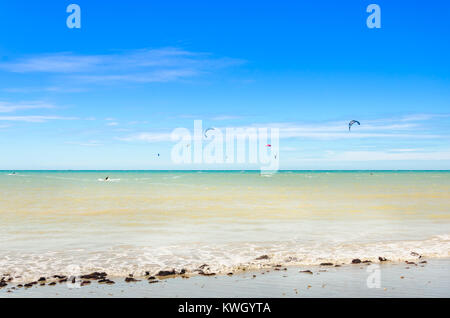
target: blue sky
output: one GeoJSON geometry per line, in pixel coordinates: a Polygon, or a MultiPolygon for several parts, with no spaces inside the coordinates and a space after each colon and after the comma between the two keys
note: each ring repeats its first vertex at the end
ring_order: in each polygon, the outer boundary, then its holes
{"type": "Polygon", "coordinates": [[[169,158],[173,143],[168,136],[175,127],[192,128],[194,119],[202,119],[205,127],[280,127],[280,164],[282,169],[450,169],[450,17],[450,3],[445,1],[256,1],[146,1],[61,0],[57,1],[2,1],[0,6],[0,144],[2,151],[0,169],[233,169],[256,168],[250,165],[174,165],[169,158]],[[68,29],[66,8],[71,2],[81,6],[82,29],[68,29]],[[366,8],[372,2],[381,6],[381,29],[368,29],[366,8]],[[349,133],[346,123],[355,118],[363,124],[349,133]]]}

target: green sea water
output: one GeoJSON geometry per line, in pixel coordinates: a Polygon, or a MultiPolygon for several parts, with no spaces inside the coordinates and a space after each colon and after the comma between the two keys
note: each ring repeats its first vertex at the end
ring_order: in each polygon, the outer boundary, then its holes
{"type": "Polygon", "coordinates": [[[271,263],[287,265],[348,262],[355,257],[377,260],[379,255],[399,261],[411,258],[411,251],[430,257],[449,257],[450,245],[450,171],[283,171],[274,174],[262,175],[257,171],[15,171],[1,171],[0,176],[0,221],[2,228],[0,235],[0,269],[28,278],[77,270],[81,272],[103,270],[113,275],[141,274],[145,271],[176,268],[192,270],[207,262],[215,272],[223,272],[245,267],[259,267],[271,263]],[[260,255],[268,255],[270,260],[254,260],[260,255]]]}

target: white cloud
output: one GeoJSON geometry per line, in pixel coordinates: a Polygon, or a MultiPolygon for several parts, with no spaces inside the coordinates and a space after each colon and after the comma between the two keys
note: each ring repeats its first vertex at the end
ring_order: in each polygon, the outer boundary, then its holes
{"type": "Polygon", "coordinates": [[[89,140],[91,141],[83,142],[66,142],[66,144],[77,145],[81,146],[90,147],[102,146],[103,144],[95,140],[89,140]]]}
{"type": "Polygon", "coordinates": [[[137,134],[126,137],[120,138],[116,138],[119,140],[133,142],[133,141],[150,142],[150,143],[154,142],[158,142],[171,141],[171,133],[159,133],[147,132],[143,132],[137,134]]]}
{"type": "Polygon", "coordinates": [[[32,122],[36,123],[41,122],[45,122],[51,120],[75,120],[79,119],[75,117],[71,117],[51,116],[47,116],[32,115],[28,116],[0,116],[0,121],[11,121],[28,122],[32,122]]]}
{"type": "Polygon", "coordinates": [[[78,74],[72,79],[91,82],[112,82],[121,81],[146,83],[151,82],[166,82],[195,76],[229,66],[243,64],[242,60],[227,58],[213,58],[210,54],[190,52],[176,48],[164,48],[160,49],[148,49],[117,52],[113,54],[93,55],[78,55],[66,52],[29,57],[25,57],[12,62],[0,63],[0,69],[11,72],[20,73],[41,73],[78,74]]]}
{"type": "MultiPolygon", "coordinates": [[[[371,138],[386,139],[408,139],[412,140],[417,139],[430,139],[449,138],[445,133],[433,133],[420,123],[417,116],[414,123],[396,123],[400,120],[396,118],[373,120],[367,120],[361,121],[361,126],[354,127],[351,132],[348,129],[348,121],[330,122],[317,124],[311,123],[288,123],[284,122],[276,123],[263,123],[246,126],[222,127],[214,126],[226,135],[226,128],[240,129],[257,128],[278,128],[280,139],[305,139],[328,140],[353,139],[367,139],[371,138]]],[[[137,134],[119,139],[125,141],[144,141],[148,142],[171,141],[170,133],[141,132],[137,134]]],[[[400,148],[390,150],[393,152],[417,152],[422,150],[420,149],[400,148]]],[[[432,115],[420,117],[424,121],[432,115]]],[[[364,147],[370,148],[370,145],[364,145],[364,147]]],[[[245,130],[244,134],[248,133],[245,130]]]]}
{"type": "Polygon", "coordinates": [[[398,149],[390,149],[391,152],[414,152],[423,151],[423,149],[415,148],[400,148],[398,149]]]}
{"type": "Polygon", "coordinates": [[[149,73],[144,73],[113,75],[86,75],[73,77],[77,80],[85,82],[115,82],[122,81],[140,83],[163,82],[167,82],[195,76],[201,74],[197,71],[193,70],[160,70],[149,73]]]}
{"type": "Polygon", "coordinates": [[[100,56],[88,56],[74,55],[70,53],[61,53],[57,54],[50,54],[20,59],[14,62],[1,63],[0,68],[7,71],[19,73],[34,72],[63,73],[83,72],[91,69],[101,64],[104,57],[100,56]]]}
{"type": "Polygon", "coordinates": [[[413,152],[397,153],[378,151],[349,151],[336,154],[332,157],[326,159],[328,160],[339,161],[380,161],[417,160],[450,160],[450,151],[421,152],[413,152]]]}
{"type": "Polygon", "coordinates": [[[87,89],[72,87],[63,86],[65,87],[52,86],[48,86],[50,87],[19,87],[21,88],[15,87],[5,88],[1,89],[2,91],[10,93],[20,93],[24,94],[37,93],[43,92],[60,93],[74,93],[85,92],[86,90],[87,89]]]}
{"type": "Polygon", "coordinates": [[[217,121],[232,120],[242,118],[239,116],[224,115],[221,115],[213,117],[212,116],[211,120],[217,121]]]}
{"type": "Polygon", "coordinates": [[[425,121],[430,120],[436,118],[445,118],[450,117],[450,114],[412,114],[410,115],[406,115],[399,119],[401,121],[406,121],[404,122],[413,121],[425,121]]]}
{"type": "Polygon", "coordinates": [[[22,110],[41,109],[49,109],[54,108],[56,107],[52,104],[40,101],[20,102],[16,103],[4,102],[0,101],[0,113],[6,113],[18,111],[22,110]]]}
{"type": "MultiPolygon", "coordinates": [[[[274,123],[258,124],[257,127],[271,127],[280,129],[280,138],[305,138],[326,140],[343,139],[383,138],[418,138],[422,139],[445,138],[448,136],[437,133],[434,133],[419,121],[425,121],[435,115],[428,115],[414,116],[414,123],[401,123],[402,119],[394,118],[371,120],[361,120],[361,126],[353,126],[351,131],[348,130],[348,121],[319,123],[315,124],[309,123],[274,123]]],[[[408,121],[412,121],[412,115],[408,121]]]]}

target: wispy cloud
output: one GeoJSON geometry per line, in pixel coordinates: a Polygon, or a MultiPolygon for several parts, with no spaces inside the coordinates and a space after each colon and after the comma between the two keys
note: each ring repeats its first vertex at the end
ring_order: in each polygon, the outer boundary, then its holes
{"type": "Polygon", "coordinates": [[[147,49],[117,52],[112,54],[92,55],[79,55],[67,52],[20,58],[12,62],[0,63],[0,70],[17,73],[39,73],[62,74],[70,75],[74,80],[93,82],[115,82],[120,81],[145,83],[150,82],[166,82],[191,77],[210,72],[222,68],[242,64],[243,60],[228,58],[216,58],[209,54],[185,51],[177,48],[164,48],[160,49],[147,49]]]}
{"type": "Polygon", "coordinates": [[[31,116],[0,116],[0,121],[11,121],[26,122],[30,122],[37,123],[44,122],[52,120],[76,120],[79,118],[73,117],[52,116],[51,116],[29,115],[31,116]]]}
{"type": "Polygon", "coordinates": [[[29,94],[35,93],[39,93],[43,92],[48,93],[75,93],[84,92],[87,90],[83,88],[70,87],[64,86],[66,87],[54,86],[49,86],[47,87],[16,87],[2,88],[1,90],[8,93],[29,94]]]}
{"type": "Polygon", "coordinates": [[[419,115],[414,115],[397,118],[389,118],[370,120],[361,120],[361,126],[353,126],[351,133],[348,129],[348,121],[342,121],[319,123],[269,123],[258,126],[275,127],[280,129],[280,138],[305,138],[330,140],[337,139],[352,139],[375,138],[418,138],[425,139],[449,137],[445,134],[439,133],[432,129],[434,127],[428,125],[427,121],[432,118],[436,118],[439,116],[442,118],[448,117],[444,114],[439,115],[431,114],[423,114],[419,115]]]}
{"type": "Polygon", "coordinates": [[[171,134],[170,132],[166,133],[156,132],[141,132],[143,133],[139,133],[131,135],[130,136],[117,138],[118,140],[132,142],[140,141],[141,142],[151,142],[149,143],[160,142],[171,141],[171,134]]]}
{"type": "Polygon", "coordinates": [[[104,75],[85,75],[72,77],[75,79],[84,82],[98,83],[103,82],[117,82],[122,81],[140,83],[165,82],[173,81],[185,78],[196,76],[200,74],[200,71],[194,70],[181,69],[177,70],[159,70],[147,73],[124,74],[104,75]]]}
{"type": "Polygon", "coordinates": [[[233,120],[242,118],[240,116],[224,115],[219,115],[217,116],[211,117],[211,120],[218,121],[233,120]]]}
{"type": "Polygon", "coordinates": [[[0,113],[7,113],[24,110],[39,109],[49,109],[54,108],[56,107],[52,104],[40,101],[21,102],[15,103],[0,101],[0,113]]]}
{"type": "Polygon", "coordinates": [[[82,146],[87,147],[93,147],[102,146],[103,144],[95,140],[90,140],[86,142],[66,142],[66,144],[82,146]]]}
{"type": "Polygon", "coordinates": [[[391,152],[416,152],[423,151],[423,149],[417,148],[399,148],[397,149],[390,149],[391,152]]]}
{"type": "Polygon", "coordinates": [[[425,121],[437,118],[446,118],[450,117],[450,114],[410,114],[412,115],[407,115],[400,118],[399,121],[407,122],[412,121],[425,121]]]}
{"type": "Polygon", "coordinates": [[[399,153],[383,151],[348,151],[340,153],[334,154],[333,157],[327,158],[327,160],[338,161],[386,161],[409,160],[450,160],[450,151],[417,152],[413,152],[399,153]]]}
{"type": "Polygon", "coordinates": [[[91,70],[95,67],[97,67],[101,64],[105,57],[101,56],[88,56],[74,55],[70,53],[60,53],[58,54],[51,54],[22,58],[12,62],[2,63],[0,65],[0,69],[17,73],[37,72],[56,73],[66,73],[83,72],[91,70]]]}
{"type": "MultiPolygon", "coordinates": [[[[445,132],[435,133],[419,122],[427,120],[428,116],[414,118],[414,123],[410,122],[406,123],[402,122],[399,118],[395,118],[374,120],[367,120],[361,121],[361,126],[357,126],[350,132],[348,129],[348,121],[313,123],[288,123],[284,122],[272,123],[263,123],[244,126],[224,127],[214,126],[225,134],[227,128],[233,128],[235,132],[247,137],[250,131],[249,128],[275,128],[279,129],[279,135],[281,139],[305,139],[328,140],[351,139],[412,139],[425,139],[448,138],[448,136],[445,132]]],[[[141,132],[126,137],[118,138],[124,141],[137,141],[152,142],[171,141],[171,137],[170,133],[151,132],[141,132]]],[[[397,149],[397,152],[412,152],[418,149],[397,149]]]]}

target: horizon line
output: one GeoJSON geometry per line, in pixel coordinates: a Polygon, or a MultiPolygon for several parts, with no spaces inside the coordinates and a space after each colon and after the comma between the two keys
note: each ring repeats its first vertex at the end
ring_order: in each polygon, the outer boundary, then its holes
{"type": "MultiPolygon", "coordinates": [[[[31,172],[35,171],[50,172],[103,172],[101,171],[108,172],[112,171],[123,172],[130,172],[134,171],[139,172],[239,172],[243,171],[248,172],[261,172],[261,169],[229,169],[225,170],[217,169],[184,169],[180,170],[172,169],[171,170],[165,169],[0,169],[0,172],[19,172],[24,171],[31,172]]],[[[402,171],[406,172],[410,171],[437,172],[450,172],[450,169],[280,169],[274,172],[282,172],[299,171],[312,172],[316,171],[327,172],[344,171],[355,172],[359,171],[366,172],[371,172],[402,171]]]]}

